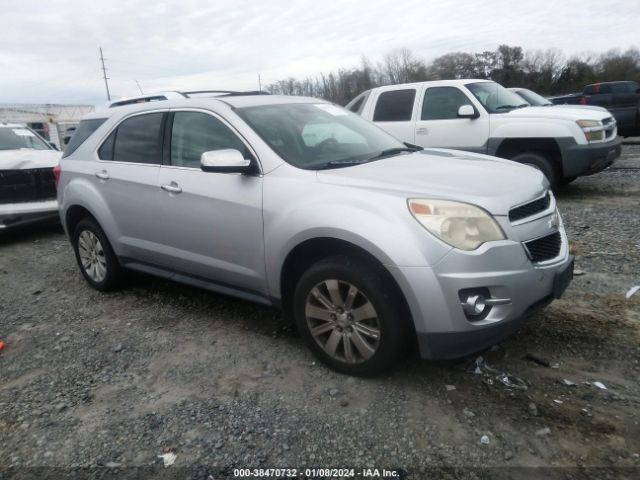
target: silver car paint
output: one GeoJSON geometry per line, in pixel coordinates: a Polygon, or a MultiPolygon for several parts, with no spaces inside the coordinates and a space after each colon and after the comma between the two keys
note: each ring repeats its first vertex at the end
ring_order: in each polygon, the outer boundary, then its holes
{"type": "MultiPolygon", "coordinates": [[[[284,162],[237,116],[226,102],[203,98],[161,102],[170,110],[200,109],[222,117],[252,149],[263,171],[259,176],[212,173],[173,167],[145,167],[97,160],[96,150],[115,125],[129,115],[153,110],[147,105],[124,107],[106,112],[112,116],[73,155],[62,160],[62,173],[59,189],[60,214],[64,225],[68,208],[78,204],[88,209],[103,227],[117,255],[136,265],[136,261],[161,266],[171,265],[175,279],[198,285],[194,277],[218,282],[223,293],[253,292],[245,297],[264,303],[281,300],[281,272],[288,254],[304,241],[320,238],[340,239],[364,249],[379,260],[393,276],[407,301],[417,333],[475,331],[520,317],[530,304],[550,295],[554,274],[566,265],[569,257],[564,226],[553,221],[557,214],[554,200],[546,212],[512,225],[506,215],[511,207],[536,199],[548,189],[543,175],[535,169],[492,157],[438,149],[402,155],[354,167],[319,172],[299,169],[284,162]],[[474,203],[494,215],[508,239],[484,244],[472,252],[458,251],[430,234],[408,213],[407,198],[437,198],[474,203]],[[495,307],[486,319],[472,324],[464,316],[457,293],[460,288],[489,285],[492,295],[512,299],[512,303],[495,307]],[[543,265],[532,265],[521,242],[542,236],[559,229],[563,244],[560,256],[543,265]],[[172,181],[178,183],[184,192],[177,195],[162,191],[161,184],[172,181]],[[132,184],[108,189],[104,185],[122,177],[132,184]],[[106,170],[112,178],[106,181],[97,180],[94,172],[106,170]]],[[[265,96],[224,99],[233,106],[293,102],[321,103],[316,99],[265,96]]],[[[95,119],[106,113],[97,111],[89,116],[95,119]]]]}

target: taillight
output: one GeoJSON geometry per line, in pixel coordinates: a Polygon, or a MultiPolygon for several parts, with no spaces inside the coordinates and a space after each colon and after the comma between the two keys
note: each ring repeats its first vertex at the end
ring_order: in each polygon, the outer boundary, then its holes
{"type": "Polygon", "coordinates": [[[56,187],[58,186],[61,174],[61,168],[60,163],[53,168],[53,172],[55,181],[55,185],[56,187]]]}
{"type": "Polygon", "coordinates": [[[587,101],[586,97],[582,97],[579,99],[579,103],[582,105],[587,105],[587,101]]]}

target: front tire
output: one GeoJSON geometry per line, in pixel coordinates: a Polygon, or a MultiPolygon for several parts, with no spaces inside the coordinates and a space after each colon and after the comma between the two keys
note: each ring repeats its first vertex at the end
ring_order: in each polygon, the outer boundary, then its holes
{"type": "Polygon", "coordinates": [[[516,155],[511,160],[530,166],[539,170],[544,174],[548,181],[552,190],[556,190],[558,186],[560,177],[560,172],[558,166],[550,159],[542,154],[531,152],[527,152],[516,155]]]}
{"type": "Polygon", "coordinates": [[[343,256],[337,256],[322,260],[311,267],[302,275],[295,289],[293,305],[295,321],[300,334],[314,354],[324,363],[332,369],[345,374],[360,376],[371,376],[379,374],[392,366],[398,359],[405,346],[408,334],[406,307],[395,288],[390,288],[388,278],[382,268],[360,259],[343,256]]]}
{"type": "Polygon", "coordinates": [[[121,276],[121,268],[117,259],[105,234],[96,221],[91,218],[85,218],[78,223],[73,233],[72,243],[78,265],[86,281],[94,288],[101,291],[113,290],[119,285],[121,276]]]}

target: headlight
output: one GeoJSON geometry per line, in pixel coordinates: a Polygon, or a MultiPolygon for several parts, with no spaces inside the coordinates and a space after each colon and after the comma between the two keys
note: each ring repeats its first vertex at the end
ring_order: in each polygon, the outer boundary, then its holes
{"type": "Polygon", "coordinates": [[[477,248],[482,244],[489,241],[502,240],[506,238],[500,227],[488,213],[480,208],[470,204],[450,201],[422,199],[408,199],[408,206],[411,213],[429,232],[448,244],[456,248],[469,251],[477,248]]]}
{"type": "Polygon", "coordinates": [[[604,127],[600,121],[596,120],[579,120],[575,123],[577,123],[583,131],[588,142],[599,141],[604,140],[605,136],[604,127]]]}

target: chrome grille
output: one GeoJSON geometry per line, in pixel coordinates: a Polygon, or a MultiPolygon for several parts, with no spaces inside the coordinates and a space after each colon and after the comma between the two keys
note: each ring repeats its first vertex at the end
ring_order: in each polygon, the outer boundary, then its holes
{"type": "Polygon", "coordinates": [[[555,232],[549,235],[523,243],[527,251],[528,255],[532,262],[541,262],[555,258],[559,255],[561,247],[562,241],[560,232],[555,232]]]}
{"type": "Polygon", "coordinates": [[[547,192],[544,197],[514,208],[509,211],[509,218],[510,222],[514,222],[534,215],[545,211],[549,207],[551,199],[550,198],[550,194],[547,192]]]}

